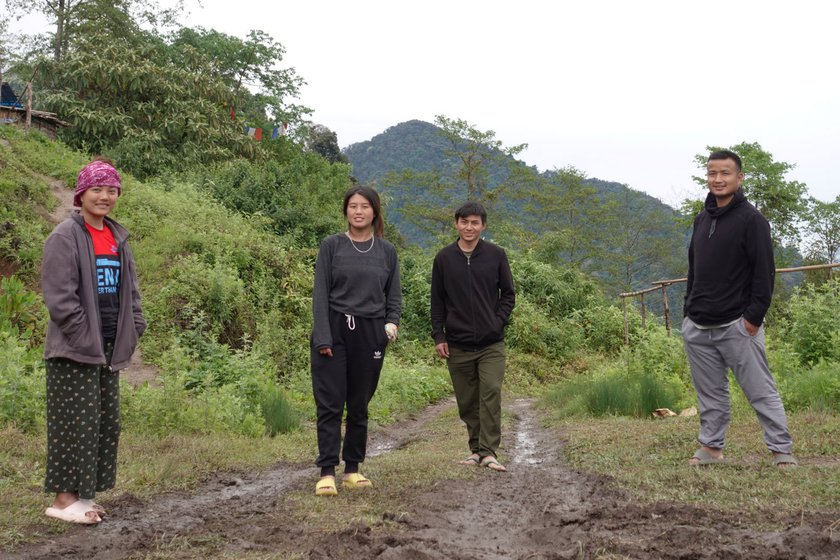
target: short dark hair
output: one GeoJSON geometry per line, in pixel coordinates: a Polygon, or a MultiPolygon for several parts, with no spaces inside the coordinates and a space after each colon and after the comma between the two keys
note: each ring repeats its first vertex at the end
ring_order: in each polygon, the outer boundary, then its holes
{"type": "Polygon", "coordinates": [[[354,195],[358,194],[364,197],[371,205],[374,212],[374,216],[372,224],[374,235],[381,238],[384,234],[384,222],[382,217],[380,197],[374,189],[360,185],[355,185],[346,191],[343,202],[343,214],[346,219],[348,206],[350,200],[354,195]]]}
{"type": "Polygon", "coordinates": [[[739,174],[742,170],[742,162],[740,157],[735,153],[729,150],[719,150],[711,153],[708,158],[708,161],[715,160],[723,160],[730,159],[734,161],[738,170],[739,174]]]}
{"type": "Polygon", "coordinates": [[[474,201],[468,201],[456,209],[454,216],[456,221],[462,218],[474,215],[481,217],[482,224],[486,224],[487,214],[485,207],[480,202],[474,201]]]}

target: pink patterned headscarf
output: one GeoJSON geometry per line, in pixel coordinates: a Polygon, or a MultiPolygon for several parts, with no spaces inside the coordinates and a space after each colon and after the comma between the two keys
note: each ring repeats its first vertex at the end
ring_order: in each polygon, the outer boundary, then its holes
{"type": "Polygon", "coordinates": [[[108,187],[114,187],[118,189],[118,195],[121,194],[121,174],[110,164],[103,161],[93,161],[85,166],[79,173],[73,201],[75,207],[81,207],[81,194],[93,186],[108,187]]]}

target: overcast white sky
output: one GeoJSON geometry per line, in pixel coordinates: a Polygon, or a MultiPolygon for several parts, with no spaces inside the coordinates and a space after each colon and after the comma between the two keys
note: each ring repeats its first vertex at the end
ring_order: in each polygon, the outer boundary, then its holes
{"type": "Polygon", "coordinates": [[[837,70],[840,41],[833,3],[821,1],[729,0],[685,1],[676,0],[502,1],[294,0],[185,0],[190,13],[184,25],[199,25],[242,37],[252,28],[266,31],[287,48],[286,63],[308,82],[298,102],[314,109],[313,120],[334,130],[342,147],[371,138],[391,126],[414,118],[432,122],[437,114],[464,119],[482,130],[493,130],[504,145],[530,144],[520,158],[542,170],[572,165],[592,177],[621,182],[673,204],[702,194],[690,179],[697,171],[692,158],[710,144],[728,146],[745,141],[759,143],[778,160],[797,165],[787,178],[805,182],[812,196],[828,201],[840,195],[840,180],[834,171],[840,150],[840,74],[837,70]]]}

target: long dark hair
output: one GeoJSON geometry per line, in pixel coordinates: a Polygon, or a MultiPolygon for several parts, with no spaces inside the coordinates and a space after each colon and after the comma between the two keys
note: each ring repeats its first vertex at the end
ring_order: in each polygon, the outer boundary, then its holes
{"type": "Polygon", "coordinates": [[[373,232],[376,237],[383,237],[384,231],[384,222],[381,211],[381,202],[378,194],[373,188],[357,185],[352,187],[345,192],[343,203],[343,214],[346,218],[349,201],[354,195],[358,194],[364,197],[371,205],[374,212],[374,216],[372,224],[373,228],[373,232]]]}

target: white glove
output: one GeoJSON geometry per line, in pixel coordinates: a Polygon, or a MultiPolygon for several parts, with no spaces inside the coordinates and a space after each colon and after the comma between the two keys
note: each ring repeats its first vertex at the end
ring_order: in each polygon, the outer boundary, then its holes
{"type": "Polygon", "coordinates": [[[392,323],[386,323],[384,328],[389,342],[393,342],[396,340],[398,331],[398,326],[392,323]]]}

